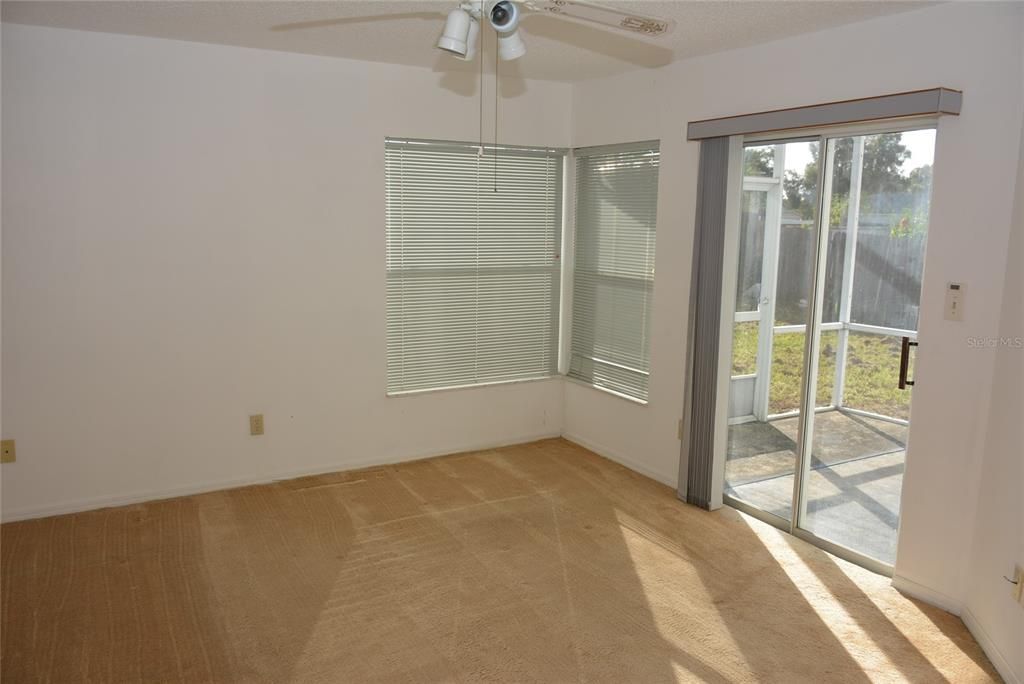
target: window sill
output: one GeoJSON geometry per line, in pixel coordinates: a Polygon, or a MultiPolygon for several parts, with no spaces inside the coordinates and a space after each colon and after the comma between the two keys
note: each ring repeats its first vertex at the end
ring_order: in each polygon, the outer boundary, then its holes
{"type": "Polygon", "coordinates": [[[521,384],[548,381],[558,379],[563,376],[556,374],[540,377],[472,384],[444,387],[389,392],[385,392],[386,398],[393,399],[428,394],[488,388],[497,386],[521,384]]]}
{"type": "Polygon", "coordinates": [[[576,385],[602,392],[637,405],[645,407],[649,405],[649,401],[640,399],[618,392],[614,390],[598,386],[566,375],[562,375],[563,380],[576,385]]]}
{"type": "Polygon", "coordinates": [[[542,377],[465,385],[437,388],[391,392],[385,393],[387,399],[398,399],[422,395],[480,389],[501,386],[541,382],[555,380],[562,380],[586,388],[598,391],[640,406],[645,407],[649,405],[648,401],[638,399],[610,389],[591,384],[563,374],[555,374],[542,377]]]}

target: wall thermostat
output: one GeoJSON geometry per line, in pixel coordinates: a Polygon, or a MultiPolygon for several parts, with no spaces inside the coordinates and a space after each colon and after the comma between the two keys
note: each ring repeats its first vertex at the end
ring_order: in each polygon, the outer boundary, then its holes
{"type": "Polygon", "coordinates": [[[963,316],[965,289],[965,284],[957,282],[949,282],[947,286],[945,300],[945,319],[952,321],[963,321],[963,316]]]}

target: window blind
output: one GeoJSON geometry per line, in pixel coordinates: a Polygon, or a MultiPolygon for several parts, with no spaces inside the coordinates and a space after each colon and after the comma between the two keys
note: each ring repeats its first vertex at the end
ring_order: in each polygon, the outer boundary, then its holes
{"type": "Polygon", "coordinates": [[[493,147],[487,146],[482,156],[476,144],[397,139],[388,139],[385,144],[387,304],[387,390],[388,394],[548,377],[557,374],[559,295],[564,151],[547,148],[499,147],[496,165],[493,147]]]}
{"type": "Polygon", "coordinates": [[[659,143],[654,142],[576,149],[576,188],[571,353],[568,376],[643,401],[647,401],[649,373],[649,336],[654,273],[655,238],[659,158],[659,143]]]}

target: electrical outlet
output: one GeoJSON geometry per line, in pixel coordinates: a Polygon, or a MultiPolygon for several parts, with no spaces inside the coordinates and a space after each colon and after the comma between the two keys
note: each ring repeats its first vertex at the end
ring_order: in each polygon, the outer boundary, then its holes
{"type": "Polygon", "coordinates": [[[249,415],[250,431],[250,435],[255,436],[259,436],[264,434],[264,419],[263,414],[249,415]]]}
{"type": "Polygon", "coordinates": [[[0,463],[12,463],[16,461],[16,455],[15,440],[12,439],[8,440],[3,440],[0,443],[0,463]]]}
{"type": "Polygon", "coordinates": [[[1020,604],[1024,605],[1024,568],[1018,564],[1015,568],[1013,579],[1017,584],[1014,584],[1012,589],[1014,598],[1020,604]]]}

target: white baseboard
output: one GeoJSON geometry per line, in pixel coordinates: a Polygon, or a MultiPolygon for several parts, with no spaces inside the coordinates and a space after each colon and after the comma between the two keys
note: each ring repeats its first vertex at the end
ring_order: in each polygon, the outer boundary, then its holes
{"type": "Polygon", "coordinates": [[[398,457],[380,457],[351,461],[337,462],[302,468],[277,471],[267,474],[244,476],[191,484],[182,486],[142,491],[124,495],[113,495],[87,498],[43,506],[5,511],[2,516],[2,522],[10,522],[146,502],[179,497],[327,473],[354,470],[370,467],[415,461],[449,454],[490,449],[540,440],[561,437],[557,431],[485,442],[465,443],[442,449],[423,450],[398,457]]]}
{"type": "Polygon", "coordinates": [[[563,438],[624,466],[634,471],[675,489],[676,487],[675,477],[660,473],[633,459],[622,455],[613,450],[576,435],[563,433],[563,438]]]}
{"type": "Polygon", "coordinates": [[[892,586],[905,595],[915,598],[959,616],[1001,676],[1009,684],[1024,684],[1019,674],[1013,672],[1006,657],[997,647],[976,617],[962,602],[930,588],[896,574],[892,580],[892,586]]]}
{"type": "Polygon", "coordinates": [[[897,574],[892,577],[892,586],[900,592],[906,595],[942,609],[960,617],[963,609],[962,602],[907,578],[897,574]]]}
{"type": "Polygon", "coordinates": [[[1007,684],[1024,684],[1022,680],[1024,673],[1017,674],[1013,671],[1007,659],[999,649],[973,613],[966,607],[962,610],[961,618],[968,629],[974,637],[990,660],[997,671],[1007,684]]]}

